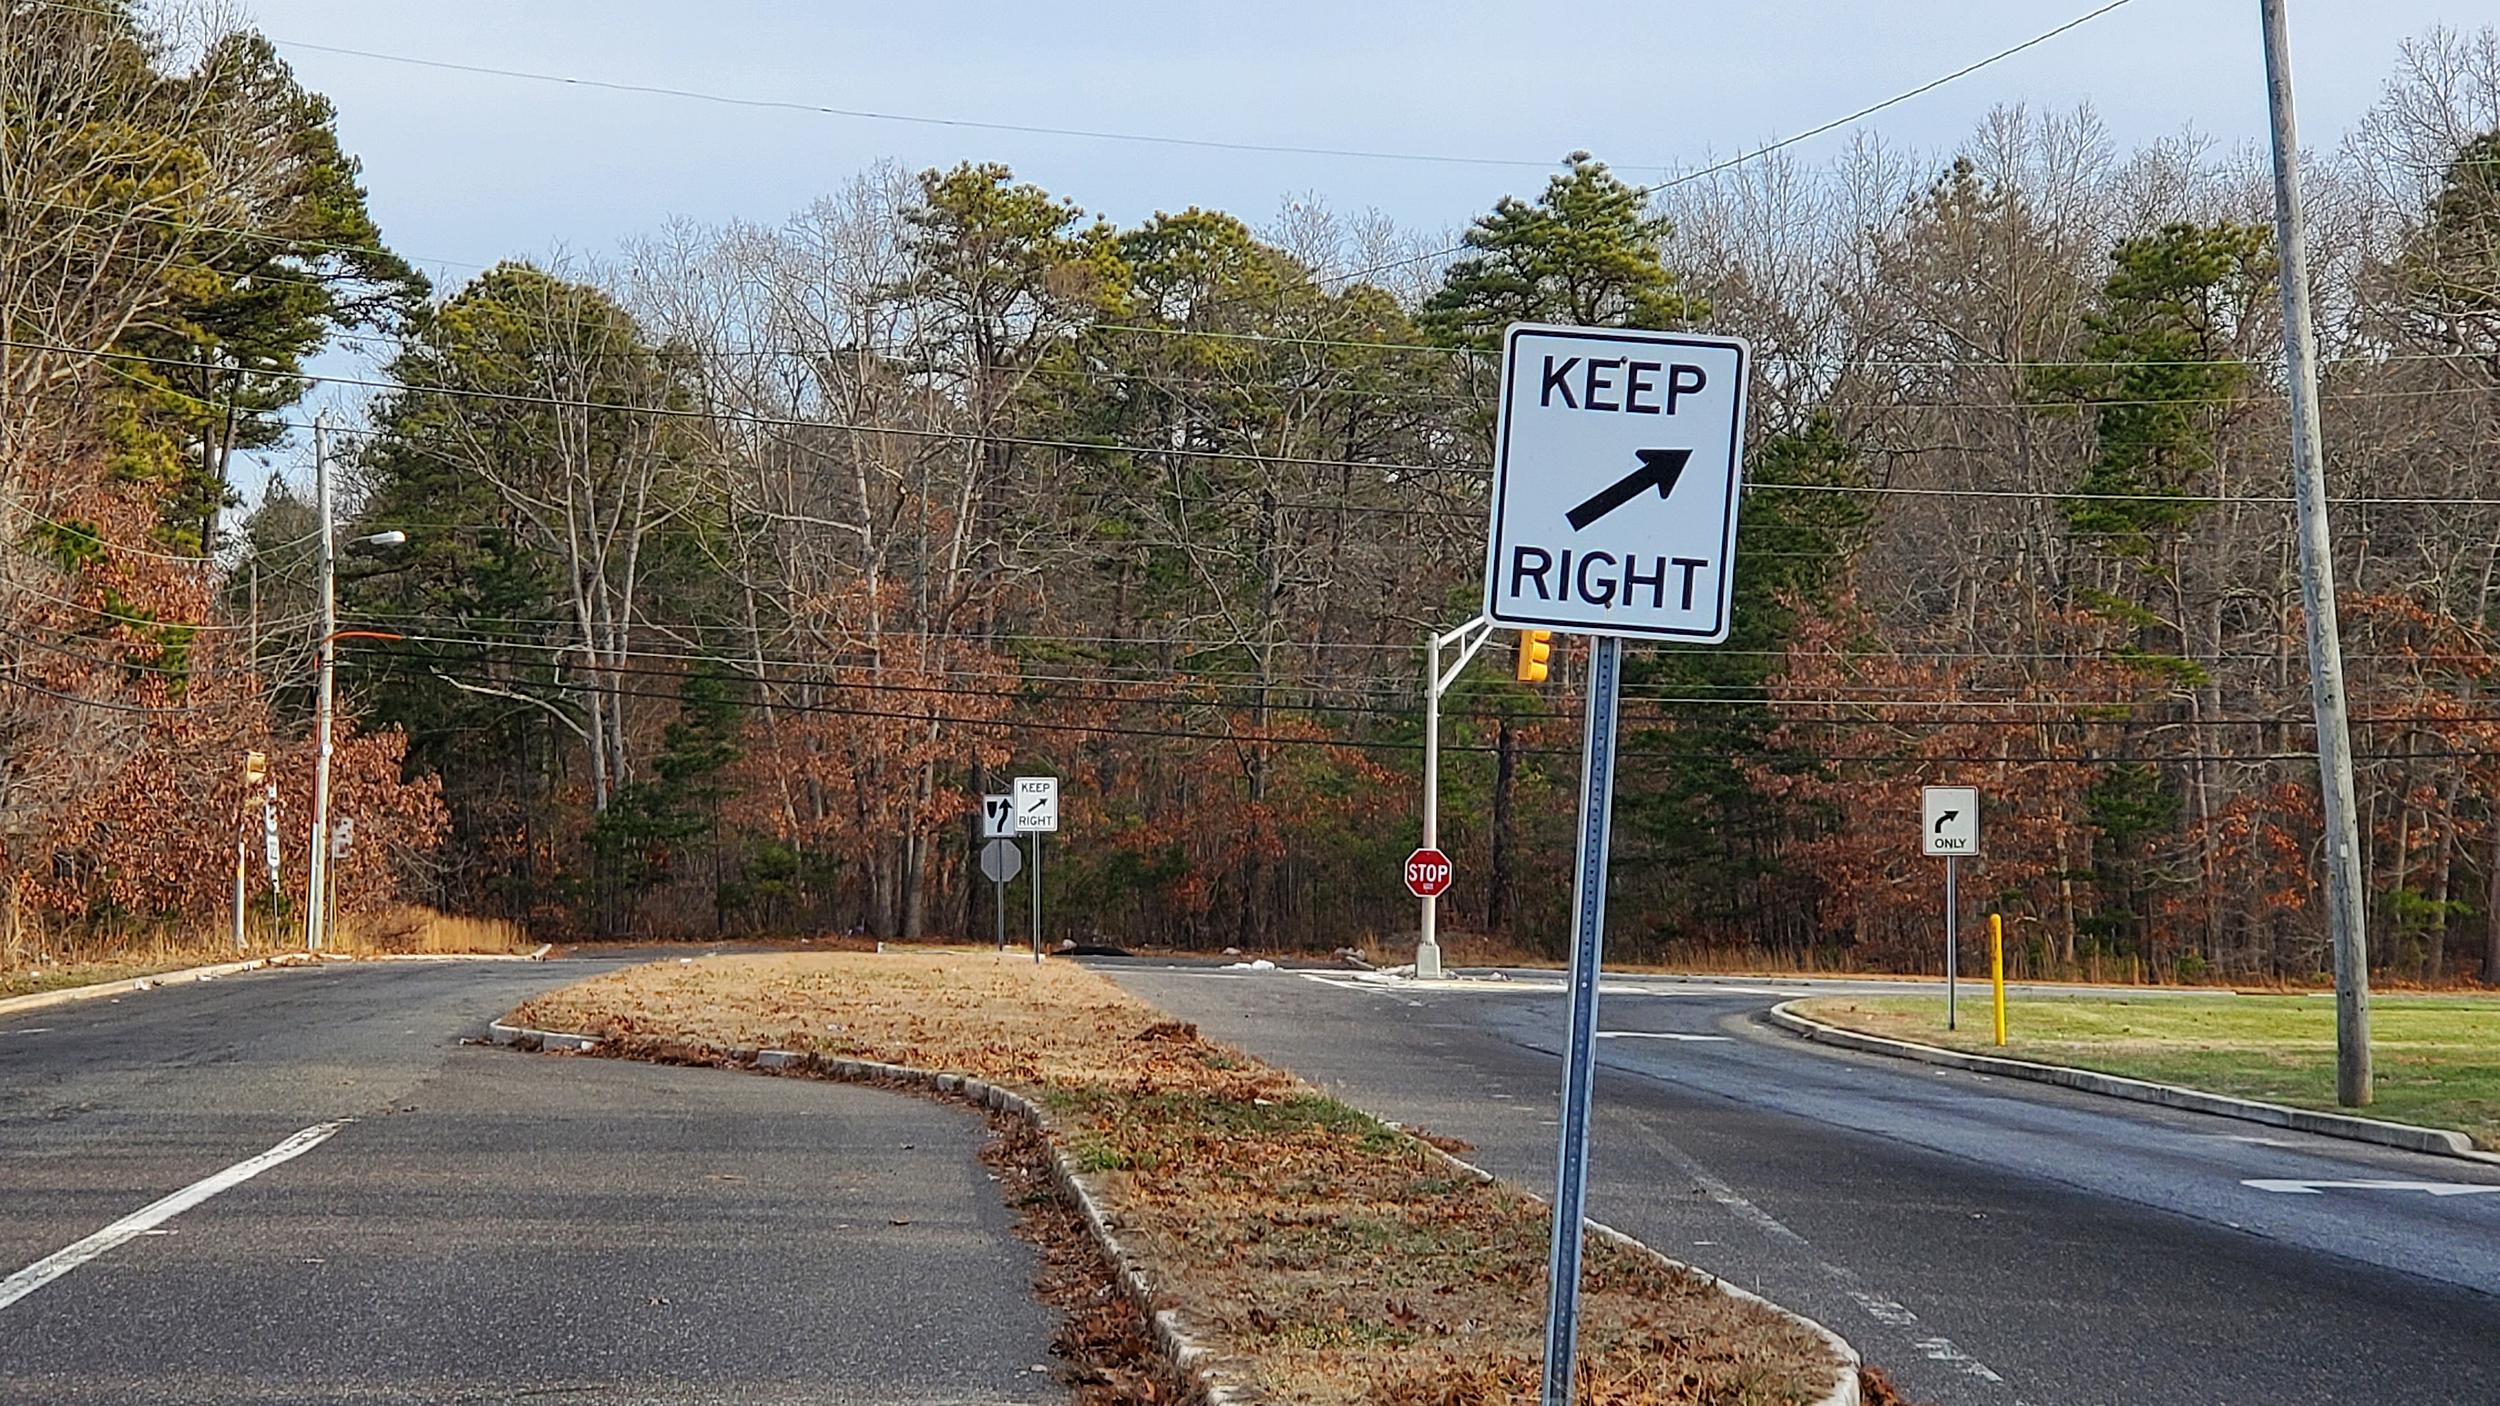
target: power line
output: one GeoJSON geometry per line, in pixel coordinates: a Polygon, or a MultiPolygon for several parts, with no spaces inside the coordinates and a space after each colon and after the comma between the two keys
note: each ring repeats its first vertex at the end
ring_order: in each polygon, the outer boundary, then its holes
{"type": "MultiPolygon", "coordinates": [[[[1752,151],[1687,174],[1638,188],[1637,193],[1644,198],[1736,167],[1855,122],[1936,89],[2019,54],[2124,6],[2132,0],[2110,0],[2097,8],[2046,31],[1954,71],[1850,113],[1799,132],[1752,151]]],[[[1464,252],[1469,246],[1465,241],[1435,251],[1357,270],[1341,278],[1348,283],[1377,274],[1464,252]]]]}
{"type": "MultiPolygon", "coordinates": [[[[995,443],[1087,453],[1175,457],[1276,467],[1355,469],[1414,476],[1453,474],[1487,478],[1492,470],[1480,464],[1431,464],[1073,440],[872,423],[822,421],[731,410],[638,405],[449,386],[417,386],[316,373],[267,371],[260,374],[306,382],[572,410],[603,411],[711,423],[722,422],[953,442],[995,443]]],[[[1747,487],[1869,494],[2183,504],[2291,505],[2290,496],[2141,493],[2085,493],[2054,489],[1955,489],[1862,485],[1766,484],[1756,481],[1747,487]]],[[[2500,506],[2500,497],[2393,497],[2343,496],[2326,500],[2337,506],[2500,506]]],[[[0,347],[45,350],[151,364],[189,365],[172,359],[106,349],[66,347],[48,343],[0,340],[0,347]]]]}
{"type": "MultiPolygon", "coordinates": [[[[2148,705],[2155,700],[1989,699],[1895,700],[1671,697],[1652,695],[1633,699],[1658,708],[1761,709],[1767,726],[1828,726],[1945,729],[1967,727],[2097,727],[2179,729],[2206,727],[2305,727],[2311,723],[2304,715],[2151,719],[2135,717],[1805,717],[1787,715],[1786,709],[1877,708],[1896,710],[2028,707],[2065,709],[2148,705]]],[[[1421,705],[1395,706],[1272,698],[1246,702],[1187,695],[1118,693],[1037,693],[1024,686],[1030,680],[994,672],[977,676],[1001,681],[989,687],[905,683],[873,678],[795,677],[752,671],[747,662],[628,649],[622,656],[711,666],[707,676],[731,682],[781,688],[825,688],[881,694],[1001,698],[1037,705],[1093,704],[1300,713],[1344,713],[1414,718],[1421,705]]],[[[689,680],[706,676],[705,671],[619,664],[611,654],[583,664],[585,674],[689,680]]],[[[2495,714],[2398,713],[2361,716],[2355,722],[2388,725],[2403,723],[2500,723],[2495,714]]],[[[1534,708],[1444,711],[1444,718],[1564,720],[1568,714],[1544,707],[1540,698],[1534,708]]],[[[385,648],[367,648],[366,654],[421,663],[435,662],[430,656],[385,648]]],[[[409,641],[503,644],[410,634],[409,641]]],[[[564,654],[581,653],[577,645],[526,646],[564,654]]],[[[1289,680],[1266,686],[1282,692],[1292,688],[1289,680]]],[[[1254,685],[1211,685],[1240,692],[1254,685]]],[[[607,684],[592,682],[587,691],[606,691],[607,684]]],[[[809,667],[788,661],[769,661],[782,667],[809,667]]]]}
{"type": "MultiPolygon", "coordinates": [[[[1394,739],[1338,738],[1142,727],[1098,722],[1064,722],[1010,717],[982,718],[915,710],[876,709],[764,698],[748,705],[774,711],[865,718],[977,728],[1190,740],[1229,744],[1307,746],[1340,750],[1418,752],[1425,744],[1394,739]]],[[[1822,754],[1774,751],[1763,756],[1765,766],[1791,762],[1920,766],[1949,764],[2095,766],[2205,762],[2260,763],[2314,761],[2314,753],[2250,753],[2098,754],[2073,757],[2030,754],[1921,755],[1914,753],[1822,754]]],[[[2481,759],[2500,754],[2495,750],[2448,749],[2439,751],[2355,753],[2357,760],[2481,759]]],[[[609,687],[603,691],[615,696],[679,702],[677,693],[609,687]]],[[[1577,747],[1516,748],[1518,755],[1577,757],[1577,747]]],[[[1444,743],[1443,753],[1494,753],[1495,744],[1444,743]]],[[[1626,758],[1667,759],[1683,755],[1675,752],[1626,750],[1626,758]]],[[[505,684],[504,680],[474,677],[469,681],[505,684]]]]}

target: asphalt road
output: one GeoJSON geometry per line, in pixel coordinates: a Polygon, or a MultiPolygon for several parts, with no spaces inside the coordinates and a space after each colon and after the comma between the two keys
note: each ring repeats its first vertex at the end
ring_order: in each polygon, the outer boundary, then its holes
{"type": "Polygon", "coordinates": [[[503,1051],[460,1043],[527,994],[586,974],[599,962],[368,965],[260,974],[0,1017],[0,1403],[672,1403],[1036,1403],[1068,1399],[1044,1369],[1054,1320],[1032,1295],[1033,1261],[975,1155],[986,1133],[974,1118],[926,1101],[859,1087],[503,1051]],[[175,1192],[336,1123],[319,1142],[28,1290],[28,1270],[175,1192]]]}
{"type": "MultiPolygon", "coordinates": [[[[2247,1181],[2386,1181],[2500,1188],[2500,1166],[2410,1154],[1812,1045],[1758,1024],[1756,1014],[1800,985],[1626,979],[1604,987],[1589,1214],[1832,1326],[1921,1401],[1973,1406],[2352,1406],[2500,1401],[2500,1194],[2379,1188],[2266,1191],[2247,1181]]],[[[1480,1165],[1543,1192],[1551,1187],[1565,1002],[1552,973],[1494,988],[1380,987],[1334,974],[1097,963],[1138,996],[1382,1115],[1468,1140],[1480,1165]]]]}

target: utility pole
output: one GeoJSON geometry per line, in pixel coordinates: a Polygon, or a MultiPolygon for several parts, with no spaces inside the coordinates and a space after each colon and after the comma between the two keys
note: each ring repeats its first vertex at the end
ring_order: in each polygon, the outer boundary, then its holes
{"type": "Polygon", "coordinates": [[[2327,906],[2336,977],[2338,1103],[2349,1108],[2368,1105],[2373,1094],[2369,1028],[2367,948],[2350,740],[2334,586],[2317,394],[2315,333],[2312,320],[2284,0],[2260,0],[2271,124],[2276,224],[2302,592],[2323,798],[2327,906]]]}
{"type": "Polygon", "coordinates": [[[328,466],[325,421],[315,425],[315,491],[318,520],[317,571],[321,615],[316,713],[316,759],[310,830],[310,863],[307,874],[305,927],[307,950],[319,950],[325,945],[326,883],[329,865],[328,818],[332,749],[337,621],[335,594],[336,544],[328,466]]]}

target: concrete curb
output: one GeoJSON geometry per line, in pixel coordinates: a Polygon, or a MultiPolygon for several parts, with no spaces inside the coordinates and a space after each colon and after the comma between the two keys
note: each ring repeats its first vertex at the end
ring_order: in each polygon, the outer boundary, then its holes
{"type": "Polygon", "coordinates": [[[174,970],[143,977],[123,979],[24,995],[0,1000],[0,1015],[144,991],[163,985],[205,981],[279,965],[296,965],[301,963],[276,963],[271,957],[174,970]]]}
{"type": "MultiPolygon", "coordinates": [[[[1861,1372],[1864,1360],[1856,1348],[1822,1323],[1753,1293],[1706,1270],[1675,1259],[1621,1231],[1592,1218],[1583,1220],[1588,1232],[1619,1247],[1644,1256],[1672,1270],[1709,1281],[1721,1294],[1760,1306],[1805,1328],[1824,1342],[1841,1364],[1832,1388],[1810,1406],[1862,1406],[1861,1372]]],[[[1499,1180],[1491,1172],[1425,1141],[1423,1145],[1443,1164],[1484,1184],[1499,1180]]],[[[1544,1196],[1522,1191],[1540,1205],[1548,1204],[1544,1196]]]]}
{"type": "Polygon", "coordinates": [[[1772,1024],[1808,1040],[1854,1050],[2015,1079],[2056,1085],[2111,1097],[2274,1126],[2316,1135],[2498,1164],[2500,1155],[2479,1151],[2465,1133],[2236,1098],[2185,1087],[2152,1082],[2071,1067],[1967,1053],[1845,1029],[1796,1013],[1793,1000],[1772,1007],[1764,1016],[1772,1024]]]}
{"type": "MultiPolygon", "coordinates": [[[[1120,1239],[1117,1222],[1099,1189],[1052,1136],[1048,1115],[1035,1103],[1005,1087],[976,1078],[874,1061],[826,1057],[794,1051],[697,1047],[760,1071],[813,1074],[848,1081],[889,1081],[915,1085],[1016,1116],[1042,1136],[1052,1155],[1054,1178],[1064,1196],[1076,1206],[1125,1291],[1146,1320],[1167,1361],[1199,1387],[1207,1406],[1269,1406],[1273,1399],[1241,1380],[1229,1364],[1198,1338],[1175,1310],[1160,1306],[1148,1272],[1120,1239]]],[[[1764,1307],[1803,1326],[1827,1344],[1842,1364],[1833,1388],[1809,1406],[1861,1406],[1861,1356],[1853,1346],[1820,1323],[1760,1297],[1705,1271],[1680,1262],[1609,1226],[1589,1220],[1590,1232],[1678,1271],[1707,1280],[1724,1294],[1764,1307]]],[[[497,1021],[488,1028],[491,1043],[520,1049],[589,1052],[599,1045],[597,1037],[516,1027],[497,1021]]],[[[1498,1180],[1490,1173],[1418,1138],[1419,1144],[1452,1169],[1484,1183],[1498,1180]]]]}

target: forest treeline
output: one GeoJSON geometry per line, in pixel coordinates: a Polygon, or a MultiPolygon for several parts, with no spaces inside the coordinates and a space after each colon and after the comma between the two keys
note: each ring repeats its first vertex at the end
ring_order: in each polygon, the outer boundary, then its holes
{"type": "MultiPolygon", "coordinates": [[[[1396,871],[1419,834],[1423,639],[1476,611],[1498,337],[1517,320],[1736,332],[1757,348],[1733,637],[1724,648],[1630,651],[1612,913],[1617,953],[1932,964],[1943,874],[1914,843],[1921,784],[1980,786],[1987,842],[1963,889],[2008,914],[2022,967],[2304,979],[2325,970],[2315,772],[2288,478],[2270,192],[2260,154],[2187,136],[2122,150],[2090,114],[2000,109],[1950,153],[1906,152],[1866,136],[1820,164],[1779,155],[1643,189],[1584,153],[1448,237],[1296,199],[1257,221],[1195,208],[1120,227],[995,165],[868,173],[775,224],[665,224],[599,262],[518,258],[436,290],[383,243],[329,109],[251,33],[167,33],[102,4],[0,11],[9,143],[0,154],[0,538],[0,802],[12,935],[214,924],[229,891],[243,749],[269,751],[290,837],[282,910],[299,899],[314,609],[312,512],[299,482],[243,499],[235,455],[306,440],[312,355],[345,346],[378,367],[367,416],[323,435],[356,534],[404,531],[407,545],[342,566],[346,906],[414,900],[561,934],[984,933],[990,896],[973,867],[977,798],[1022,772],[1062,776],[1067,816],[1046,868],[1056,936],[1198,946],[1401,947],[1416,921],[1396,871]]],[[[2492,606],[2500,541],[2500,34],[2420,37],[2362,124],[2310,160],[2327,449],[2375,960],[2393,976],[2500,978],[2500,696],[2492,606]]],[[[1579,749],[1575,654],[1541,687],[1511,681],[1506,638],[1445,699],[1443,843],[1459,868],[1443,923],[1517,948],[1559,950],[1579,749]]]]}

